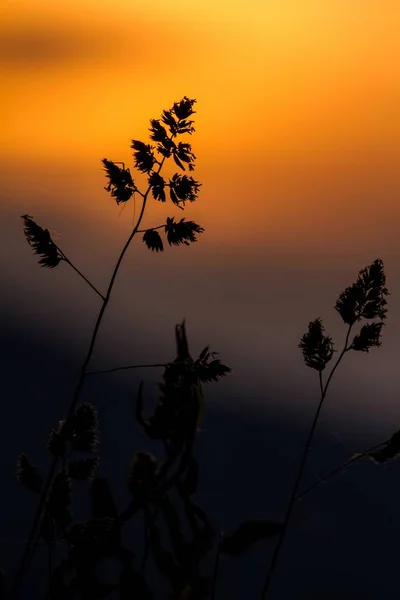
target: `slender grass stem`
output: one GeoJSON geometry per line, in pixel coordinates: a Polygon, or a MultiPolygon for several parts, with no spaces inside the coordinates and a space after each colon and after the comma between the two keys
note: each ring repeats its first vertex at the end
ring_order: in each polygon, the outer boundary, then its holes
{"type": "MultiPolygon", "coordinates": [[[[118,272],[123,259],[134,237],[138,231],[145,211],[148,195],[151,189],[151,184],[143,196],[143,200],[141,210],[136,224],[128,238],[119,256],[111,276],[110,282],[96,321],[87,353],[82,366],[75,391],[66,416],[66,420],[71,416],[78,402],[84,384],[87,368],[91,359],[104,314],[110,300],[118,272]]],[[[15,600],[24,576],[28,569],[38,542],[40,534],[40,529],[45,513],[50,489],[56,475],[60,457],[54,456],[53,461],[41,495],[38,508],[35,514],[34,520],[27,543],[15,575],[11,593],[11,599],[15,600]]],[[[159,165],[157,172],[160,172],[166,158],[165,156],[159,165]]]]}
{"type": "Polygon", "coordinates": [[[85,376],[86,377],[93,375],[105,374],[118,371],[125,370],[140,368],[146,368],[167,367],[169,363],[158,363],[154,364],[145,364],[133,365],[117,367],[109,369],[104,370],[92,371],[86,373],[85,376]]]}
{"type": "MultiPolygon", "coordinates": [[[[165,227],[165,224],[163,224],[155,227],[151,227],[152,230],[161,229],[165,227]]],[[[144,233],[147,231],[145,230],[138,230],[137,233],[144,233]]]]}
{"type": "Polygon", "coordinates": [[[326,482],[336,475],[342,473],[347,467],[356,462],[364,458],[373,452],[379,449],[388,443],[386,441],[379,444],[377,444],[360,453],[355,454],[354,456],[344,463],[331,471],[325,476],[301,492],[296,496],[296,500],[300,500],[317,487],[321,484],[326,482]]]}
{"type": "Polygon", "coordinates": [[[91,283],[75,265],[69,260],[61,249],[57,246],[57,248],[62,255],[63,256],[63,260],[74,270],[100,297],[104,302],[105,300],[105,296],[91,283]]]}
{"type": "Polygon", "coordinates": [[[300,464],[293,489],[291,495],[286,513],[282,530],[279,535],[265,583],[261,593],[262,600],[266,600],[271,584],[274,575],[277,562],[285,537],[296,500],[298,489],[300,485],[306,461],[311,444],[319,417],[327,392],[330,383],[334,373],[342,360],[344,355],[348,350],[348,344],[349,336],[353,325],[349,325],[345,341],[344,347],[331,371],[324,388],[322,381],[322,373],[319,371],[319,381],[321,393],[321,397],[304,447],[300,464]]]}

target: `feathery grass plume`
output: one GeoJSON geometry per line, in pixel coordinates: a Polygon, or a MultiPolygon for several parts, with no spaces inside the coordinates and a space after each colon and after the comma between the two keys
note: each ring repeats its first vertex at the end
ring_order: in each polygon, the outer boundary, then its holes
{"type": "Polygon", "coordinates": [[[283,528],[283,522],[279,522],[263,520],[251,520],[242,524],[234,533],[223,536],[220,547],[222,553],[232,555],[241,554],[257,542],[274,536],[281,532],[283,528]]]}
{"type": "Polygon", "coordinates": [[[165,181],[161,175],[156,172],[152,172],[148,180],[149,185],[151,186],[152,194],[155,200],[158,200],[162,202],[166,201],[165,185],[165,181]]]}
{"type": "Polygon", "coordinates": [[[151,124],[149,129],[150,133],[150,138],[154,141],[159,142],[163,142],[168,139],[168,135],[166,130],[161,124],[159,119],[152,119],[151,118],[150,123],[151,124]]]}
{"type": "MultiPolygon", "coordinates": [[[[187,118],[196,113],[193,109],[193,105],[196,103],[196,99],[190,99],[185,95],[184,98],[178,103],[174,103],[172,110],[178,119],[181,124],[187,120],[187,118]]],[[[187,133],[191,133],[195,130],[191,129],[187,133]]],[[[186,122],[184,127],[189,127],[186,122]]],[[[193,123],[193,121],[190,121],[189,124],[193,123]]],[[[183,133],[181,130],[179,133],[183,133]]]]}
{"type": "Polygon", "coordinates": [[[165,231],[169,245],[175,245],[177,246],[181,244],[190,245],[189,242],[193,243],[197,241],[196,233],[203,233],[205,229],[192,221],[185,221],[184,217],[178,222],[174,222],[174,217],[170,218],[168,217],[165,227],[165,231]]]}
{"type": "Polygon", "coordinates": [[[369,349],[373,347],[381,347],[381,331],[384,324],[383,322],[374,322],[372,323],[368,323],[362,327],[359,333],[355,336],[351,345],[349,348],[358,351],[362,351],[369,352],[369,349]]]}
{"type": "Polygon", "coordinates": [[[177,146],[173,150],[173,157],[174,161],[182,170],[186,170],[183,163],[187,163],[190,171],[194,171],[194,162],[196,158],[191,149],[191,144],[189,143],[179,142],[177,146]]]}
{"type": "Polygon", "coordinates": [[[142,240],[149,249],[153,251],[159,252],[163,252],[164,248],[162,240],[160,234],[154,229],[149,229],[144,232],[142,240]]]}
{"type": "Polygon", "coordinates": [[[166,223],[142,232],[140,227],[149,193],[160,202],[166,202],[166,187],[173,203],[183,210],[186,201],[195,202],[201,184],[189,176],[176,173],[167,183],[160,174],[165,158],[172,157],[180,169],[193,171],[196,158],[189,143],[173,140],[177,135],[194,133],[192,117],[195,100],[185,97],[159,118],[150,120],[150,137],[157,147],[132,139],[134,167],[147,175],[149,187],[143,194],[137,189],[129,169],[122,163],[116,163],[106,159],[102,161],[107,179],[107,190],[118,204],[127,202],[137,191],[143,199],[140,214],[118,258],[105,295],[101,294],[55,245],[48,231],[39,227],[28,215],[24,215],[27,239],[37,253],[41,255],[44,266],[54,266],[62,259],[72,266],[102,298],[103,303],[97,319],[78,383],[66,418],[50,433],[47,446],[55,458],[43,487],[33,466],[22,458],[19,478],[37,491],[43,490],[32,528],[17,571],[13,588],[16,593],[29,567],[41,536],[49,542],[49,564],[53,545],[62,538],[68,546],[66,558],[55,567],[49,581],[52,596],[65,600],[63,594],[66,589],[69,596],[77,593],[89,598],[104,597],[116,589],[115,584],[101,584],[94,572],[106,556],[116,557],[122,564],[119,594],[121,600],[136,596],[148,599],[152,597],[145,581],[132,567],[133,552],[121,546],[122,524],[141,511],[145,514],[147,529],[144,564],[147,550],[153,545],[156,563],[164,562],[164,572],[171,583],[175,598],[196,594],[196,600],[205,599],[206,581],[198,572],[199,561],[212,548],[214,532],[204,512],[191,498],[197,489],[198,465],[192,454],[196,432],[203,409],[202,381],[216,381],[231,371],[205,349],[195,362],[189,352],[184,322],[176,326],[177,358],[165,369],[159,401],[152,417],[147,422],[142,415],[141,385],[137,408],[137,418],[149,436],[162,439],[167,457],[159,464],[155,458],[144,452],[136,453],[126,483],[133,495],[126,510],[120,516],[108,484],[104,478],[94,478],[90,483],[92,520],[71,528],[71,496],[72,480],[91,480],[98,463],[98,456],[85,459],[69,460],[70,452],[94,452],[98,445],[97,413],[91,404],[79,404],[80,396],[105,309],[109,302],[119,267],[134,236],[144,232],[143,240],[152,251],[163,251],[163,242],[156,230],[163,230],[169,245],[179,245],[197,241],[196,235],[205,230],[192,221],[168,219],[166,223]],[[164,524],[171,533],[172,553],[157,551],[157,528],[152,529],[156,516],[148,508],[152,504],[164,514],[164,524]],[[177,512],[168,494],[175,490],[183,501],[184,515],[192,532],[192,539],[184,543],[177,512]],[[156,149],[162,156],[156,158],[156,149]]]}
{"type": "Polygon", "coordinates": [[[388,462],[389,460],[398,458],[400,455],[400,431],[396,431],[388,441],[384,447],[375,452],[371,452],[369,456],[375,463],[382,464],[388,462]]]}
{"type": "Polygon", "coordinates": [[[179,103],[174,103],[173,107],[169,110],[164,110],[161,119],[168,128],[170,132],[171,136],[175,137],[177,135],[187,133],[191,135],[195,130],[192,125],[193,121],[187,119],[194,114],[193,106],[197,100],[193,99],[190,99],[185,96],[179,103]]]}
{"type": "Polygon", "coordinates": [[[17,480],[25,487],[29,490],[34,492],[40,494],[42,487],[43,481],[42,477],[35,466],[31,464],[26,454],[23,453],[17,458],[16,471],[17,480]]]}
{"type": "Polygon", "coordinates": [[[171,139],[168,137],[163,140],[157,146],[157,150],[163,157],[168,158],[175,152],[176,146],[175,142],[171,139]]]}
{"type": "Polygon", "coordinates": [[[83,452],[93,452],[97,450],[99,442],[97,411],[93,405],[88,403],[82,403],[75,411],[71,417],[70,424],[71,437],[70,437],[73,450],[83,452]]]}
{"type": "Polygon", "coordinates": [[[386,278],[384,271],[383,263],[380,259],[376,259],[373,263],[360,271],[356,282],[351,286],[346,288],[340,295],[336,303],[335,308],[339,313],[345,323],[351,325],[362,318],[371,319],[378,317],[383,320],[386,318],[387,309],[385,307],[387,304],[385,297],[390,294],[385,286],[386,278]]]}
{"type": "Polygon", "coordinates": [[[320,371],[324,370],[327,364],[332,358],[334,350],[331,336],[325,336],[323,332],[325,331],[320,318],[318,318],[308,324],[308,333],[303,334],[299,347],[302,350],[305,364],[309,367],[320,371]]]}
{"type": "Polygon", "coordinates": [[[61,420],[59,424],[57,429],[53,429],[49,436],[47,446],[50,452],[55,456],[63,457],[67,451],[68,442],[71,441],[71,429],[67,424],[65,420],[61,420]]]}
{"type": "Polygon", "coordinates": [[[124,163],[122,163],[122,169],[115,163],[105,158],[101,160],[105,168],[106,176],[109,180],[109,184],[104,189],[112,194],[110,195],[116,199],[117,205],[128,201],[136,190],[136,188],[129,169],[125,169],[124,163]]]}
{"type": "Polygon", "coordinates": [[[215,352],[208,352],[210,346],[206,346],[203,350],[193,364],[193,370],[202,383],[216,382],[227,375],[232,373],[232,369],[222,363],[220,359],[215,359],[214,356],[219,353],[215,352]],[[213,356],[214,360],[209,363],[209,356],[213,356]]]}
{"type": "Polygon", "coordinates": [[[34,221],[32,217],[26,214],[21,217],[24,222],[24,234],[28,242],[35,254],[41,257],[39,264],[44,267],[49,268],[54,268],[64,259],[59,250],[51,238],[49,231],[41,227],[34,221]]]}
{"type": "Polygon", "coordinates": [[[132,140],[131,144],[131,148],[136,151],[133,154],[135,166],[138,170],[145,173],[149,173],[153,167],[156,161],[153,151],[153,147],[138,140],[132,140]]]}
{"type": "Polygon", "coordinates": [[[182,175],[175,173],[169,181],[168,186],[170,190],[170,196],[171,200],[177,207],[182,208],[181,205],[185,206],[186,201],[192,202],[196,201],[200,188],[202,184],[194,180],[192,176],[182,175]]]}
{"type": "Polygon", "coordinates": [[[147,422],[142,415],[142,407],[141,388],[139,392],[136,417],[141,426],[147,428],[148,435],[161,438],[168,430],[172,436],[171,431],[181,427],[185,428],[185,419],[189,419],[188,405],[192,405],[197,412],[197,427],[201,423],[204,407],[204,398],[202,383],[217,381],[233,371],[218,359],[209,362],[209,356],[215,357],[216,352],[208,352],[208,346],[201,352],[198,359],[194,360],[189,351],[185,320],[175,327],[176,350],[177,354],[175,360],[166,367],[162,380],[158,385],[161,393],[153,416],[147,422]]]}
{"type": "Polygon", "coordinates": [[[82,403],[67,420],[61,420],[57,429],[53,429],[48,440],[48,448],[53,455],[63,457],[66,453],[70,444],[72,450],[80,452],[93,452],[97,450],[99,441],[97,412],[94,406],[88,403],[82,403]]]}

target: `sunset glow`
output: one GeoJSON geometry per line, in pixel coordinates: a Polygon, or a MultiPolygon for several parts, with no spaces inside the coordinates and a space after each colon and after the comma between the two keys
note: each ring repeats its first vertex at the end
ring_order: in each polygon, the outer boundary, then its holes
{"type": "MultiPolygon", "coordinates": [[[[300,4],[294,0],[231,2],[170,1],[134,2],[127,0],[94,2],[79,0],[67,4],[45,1],[9,3],[3,11],[1,25],[1,67],[4,77],[1,157],[12,171],[23,157],[26,165],[73,164],[83,179],[102,181],[96,162],[104,156],[130,162],[129,142],[132,137],[146,139],[148,119],[158,117],[161,110],[185,95],[197,98],[196,131],[192,141],[198,160],[198,175],[204,183],[200,204],[217,225],[227,218],[232,225],[241,221],[243,197],[251,195],[257,230],[266,229],[271,236],[285,222],[285,230],[299,229],[303,234],[311,217],[322,225],[329,219],[333,228],[342,208],[351,206],[348,217],[354,224],[359,217],[360,205],[368,216],[377,200],[394,216],[399,217],[398,203],[393,201],[399,191],[400,127],[398,108],[400,97],[400,42],[398,31],[400,4],[392,0],[362,2],[306,0],[300,4]]],[[[96,184],[88,200],[98,204],[96,184]]],[[[60,209],[66,209],[67,198],[59,198],[60,209]]]]}

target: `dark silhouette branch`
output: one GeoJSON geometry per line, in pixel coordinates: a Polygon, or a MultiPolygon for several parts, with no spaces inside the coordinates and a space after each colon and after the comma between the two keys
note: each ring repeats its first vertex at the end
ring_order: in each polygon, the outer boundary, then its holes
{"type": "Polygon", "coordinates": [[[153,364],[144,364],[124,366],[112,368],[104,370],[92,371],[85,373],[85,377],[93,375],[105,374],[122,370],[126,370],[140,368],[148,368],[167,367],[169,363],[157,363],[153,364]]]}
{"type": "Polygon", "coordinates": [[[350,333],[353,325],[349,325],[345,341],[344,347],[331,371],[324,388],[322,384],[322,376],[321,371],[319,377],[321,393],[321,397],[304,448],[299,468],[285,517],[283,527],[279,535],[265,583],[262,592],[262,599],[265,600],[267,596],[275,570],[280,551],[286,534],[296,499],[298,490],[304,470],[305,464],[323,404],[326,397],[327,391],[333,375],[348,349],[348,342],[350,333]]]}
{"type": "MultiPolygon", "coordinates": [[[[87,368],[92,356],[97,337],[104,314],[110,300],[116,278],[123,259],[131,243],[139,228],[144,215],[147,201],[152,186],[150,184],[143,197],[143,201],[140,213],[136,224],[126,242],[120,254],[112,274],[107,291],[105,296],[96,321],[86,356],[81,369],[75,392],[67,413],[66,420],[70,418],[79,400],[80,394],[84,384],[87,368]]],[[[45,513],[50,489],[55,477],[59,463],[59,457],[55,456],[43,489],[30,534],[14,579],[11,595],[12,600],[16,598],[19,587],[25,574],[28,569],[37,544],[41,526],[45,513]]],[[[167,157],[164,157],[159,165],[157,172],[159,173],[167,157]]],[[[174,136],[175,135],[171,135],[171,140],[174,136]]]]}
{"type": "Polygon", "coordinates": [[[375,445],[360,453],[355,454],[354,456],[344,463],[331,471],[325,476],[301,492],[296,496],[296,500],[300,500],[317,487],[321,484],[326,482],[336,475],[342,473],[347,467],[356,462],[370,455],[370,453],[375,451],[379,449],[388,443],[386,441],[379,444],[375,445]]]}
{"type": "Polygon", "coordinates": [[[55,244],[55,245],[62,256],[64,261],[71,266],[74,271],[96,292],[101,298],[104,302],[105,298],[105,297],[82,273],[66,256],[62,250],[55,244]]]}
{"type": "MultiPolygon", "coordinates": [[[[154,227],[149,228],[153,230],[161,229],[165,227],[165,224],[164,224],[154,227]]],[[[137,233],[144,233],[147,231],[145,230],[138,230],[137,233]]]]}

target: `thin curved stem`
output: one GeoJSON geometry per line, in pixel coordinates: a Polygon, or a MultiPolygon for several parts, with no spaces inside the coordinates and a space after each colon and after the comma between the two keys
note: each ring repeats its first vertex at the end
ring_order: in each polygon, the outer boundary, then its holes
{"type": "Polygon", "coordinates": [[[379,449],[388,443],[386,441],[379,444],[375,445],[360,453],[355,454],[354,456],[344,463],[331,471],[325,476],[301,492],[296,496],[296,501],[301,499],[321,484],[324,483],[336,475],[344,471],[347,467],[356,462],[367,456],[372,452],[379,449]]]}
{"type": "Polygon", "coordinates": [[[320,371],[319,378],[321,392],[321,396],[304,448],[299,468],[286,513],[282,530],[279,535],[265,583],[261,595],[262,599],[266,600],[268,592],[269,591],[279,555],[288,527],[296,499],[298,490],[304,470],[305,464],[314,434],[321,410],[325,399],[330,382],[334,373],[348,349],[347,346],[352,325],[349,325],[345,341],[344,347],[331,371],[324,388],[322,384],[322,376],[320,371]]]}
{"type": "MultiPolygon", "coordinates": [[[[142,221],[147,201],[148,195],[151,189],[150,184],[143,197],[143,201],[140,213],[136,224],[128,238],[119,256],[113,271],[104,300],[99,312],[94,328],[87,353],[81,369],[77,385],[70,405],[65,419],[67,419],[71,416],[78,402],[82,388],[84,384],[87,367],[91,359],[104,313],[110,300],[114,285],[120,266],[133,238],[137,232],[142,221]]],[[[27,543],[14,579],[11,594],[12,600],[15,600],[24,575],[28,569],[38,542],[41,524],[45,514],[50,489],[57,471],[60,457],[54,456],[53,461],[41,495],[38,508],[35,514],[34,520],[27,543]]],[[[160,172],[166,157],[164,157],[157,172],[160,172]]]]}
{"type": "Polygon", "coordinates": [[[146,368],[167,367],[169,363],[158,363],[154,364],[146,364],[132,365],[112,368],[104,370],[92,371],[85,373],[85,377],[93,375],[105,374],[122,370],[126,370],[140,368],[146,368]]]}
{"type": "Polygon", "coordinates": [[[61,249],[57,246],[57,248],[62,255],[63,256],[63,260],[76,272],[100,297],[103,301],[105,300],[105,296],[91,283],[75,265],[69,260],[61,249]]]}
{"type": "MultiPolygon", "coordinates": [[[[165,224],[164,224],[154,227],[149,228],[152,230],[161,229],[165,227],[165,224]]],[[[144,233],[148,230],[138,230],[137,233],[144,233]]]]}

